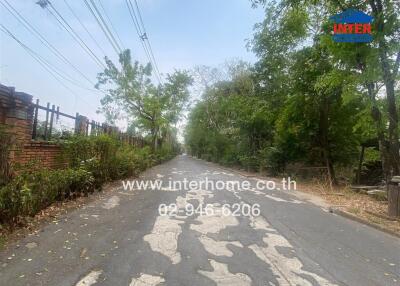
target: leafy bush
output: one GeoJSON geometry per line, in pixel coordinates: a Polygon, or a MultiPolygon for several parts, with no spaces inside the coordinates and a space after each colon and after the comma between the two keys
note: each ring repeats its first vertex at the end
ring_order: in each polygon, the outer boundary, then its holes
{"type": "Polygon", "coordinates": [[[164,146],[163,144],[159,150],[158,149],[155,155],[156,160],[160,163],[171,159],[176,155],[176,153],[171,146],[165,144],[164,146]]]}
{"type": "Polygon", "coordinates": [[[257,156],[245,155],[239,157],[239,161],[243,167],[250,171],[255,171],[258,169],[259,165],[259,161],[257,156]]]}
{"type": "MultiPolygon", "coordinates": [[[[106,135],[93,137],[76,137],[64,144],[64,158],[68,163],[71,168],[82,168],[92,173],[95,180],[94,184],[96,188],[100,188],[105,182],[137,175],[138,173],[159,162],[158,156],[153,154],[149,147],[137,148],[127,144],[122,143],[113,137],[106,135]]],[[[163,159],[168,156],[164,151],[163,159]]]]}
{"type": "Polygon", "coordinates": [[[93,187],[94,179],[91,173],[83,169],[50,170],[46,169],[38,169],[34,168],[27,171],[23,171],[8,184],[0,189],[0,223],[2,223],[16,219],[20,216],[33,215],[42,209],[46,207],[55,201],[60,200],[93,191],[93,187]]]}
{"type": "Polygon", "coordinates": [[[52,203],[58,201],[88,193],[100,188],[105,182],[137,175],[146,169],[158,163],[172,158],[176,153],[173,149],[166,146],[154,153],[149,147],[139,148],[120,142],[116,139],[107,135],[93,137],[75,136],[63,143],[64,151],[61,159],[68,164],[68,169],[58,170],[44,169],[33,161],[17,171],[17,176],[6,185],[0,188],[0,223],[17,221],[20,216],[32,216],[52,203]]]}
{"type": "Polygon", "coordinates": [[[9,181],[10,175],[10,167],[8,159],[9,154],[11,146],[13,145],[13,136],[11,136],[7,132],[5,127],[1,125],[0,126],[0,186],[4,185],[9,181]]]}
{"type": "Polygon", "coordinates": [[[260,163],[262,168],[264,168],[272,175],[276,175],[284,171],[286,160],[286,159],[285,155],[283,151],[276,147],[266,147],[260,151],[261,162],[260,163]]]}

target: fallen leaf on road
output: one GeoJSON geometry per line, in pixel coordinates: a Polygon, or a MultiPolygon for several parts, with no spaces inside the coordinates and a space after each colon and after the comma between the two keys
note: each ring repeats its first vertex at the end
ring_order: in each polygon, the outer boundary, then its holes
{"type": "Polygon", "coordinates": [[[86,257],[85,256],[87,252],[87,248],[82,248],[81,252],[80,253],[80,258],[86,257]]]}

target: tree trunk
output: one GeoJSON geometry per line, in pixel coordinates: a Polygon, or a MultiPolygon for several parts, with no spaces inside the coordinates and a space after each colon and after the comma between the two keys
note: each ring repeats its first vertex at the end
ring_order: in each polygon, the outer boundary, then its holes
{"type": "Polygon", "coordinates": [[[384,84],[386,88],[387,104],[387,109],[389,118],[388,137],[388,168],[390,176],[400,175],[400,165],[399,144],[398,121],[398,116],[395,97],[395,78],[394,74],[396,71],[391,71],[390,61],[388,53],[388,46],[385,37],[385,22],[382,0],[375,0],[377,1],[370,0],[370,5],[372,9],[375,20],[375,25],[378,33],[376,35],[379,48],[379,56],[383,77],[384,84]]]}
{"type": "MultiPolygon", "coordinates": [[[[372,9],[375,20],[375,25],[377,32],[375,37],[377,39],[379,51],[379,58],[383,77],[383,81],[386,88],[387,110],[389,118],[388,137],[387,146],[388,152],[388,170],[387,174],[392,181],[392,176],[396,176],[400,175],[399,137],[398,130],[398,116],[395,95],[395,79],[397,71],[396,64],[392,71],[391,69],[388,43],[385,37],[385,15],[382,0],[370,0],[369,2],[372,9]]],[[[388,209],[389,215],[399,216],[398,210],[400,209],[400,202],[398,188],[400,187],[394,185],[386,179],[388,186],[388,190],[389,204],[388,209]]]]}
{"type": "Polygon", "coordinates": [[[330,148],[329,143],[329,138],[328,134],[329,130],[329,104],[328,99],[324,96],[320,105],[320,112],[319,129],[320,145],[323,153],[323,157],[326,165],[328,176],[331,186],[338,184],[335,173],[333,162],[331,156],[330,148]]]}
{"type": "Polygon", "coordinates": [[[382,122],[382,116],[381,112],[376,104],[376,100],[375,96],[376,96],[375,90],[374,83],[371,82],[366,84],[369,96],[372,102],[371,116],[375,123],[377,131],[377,135],[382,166],[385,182],[389,177],[390,169],[388,159],[389,161],[389,152],[388,143],[385,137],[384,130],[385,130],[384,126],[382,122]]]}
{"type": "MultiPolygon", "coordinates": [[[[388,107],[389,123],[388,134],[390,161],[389,163],[390,165],[391,176],[395,176],[400,175],[399,168],[400,164],[399,147],[398,121],[398,117],[395,96],[394,84],[394,80],[392,79],[391,74],[384,76],[384,81],[386,88],[387,99],[388,107]]],[[[390,68],[385,65],[387,64],[382,64],[385,74],[390,72],[388,69],[385,73],[385,70],[390,68]]]]}
{"type": "Polygon", "coordinates": [[[157,136],[158,134],[158,130],[154,123],[151,129],[152,145],[153,152],[154,150],[155,152],[158,148],[158,140],[157,136]]]}

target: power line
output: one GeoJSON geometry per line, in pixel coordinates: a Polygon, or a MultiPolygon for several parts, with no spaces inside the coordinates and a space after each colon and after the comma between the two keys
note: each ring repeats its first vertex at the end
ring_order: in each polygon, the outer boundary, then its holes
{"type": "MultiPolygon", "coordinates": [[[[85,42],[75,31],[64,18],[57,10],[52,4],[49,0],[47,0],[50,6],[53,10],[61,19],[63,23],[69,28],[72,33],[73,34],[70,33],[68,29],[66,29],[70,34],[71,35],[75,35],[76,37],[79,41],[77,41],[85,51],[89,52],[88,54],[92,56],[92,58],[96,61],[104,68],[106,68],[104,64],[88,46],[85,42]],[[84,47],[80,44],[81,42],[84,46],[84,47]],[[86,50],[84,48],[85,46],[86,50]]],[[[56,18],[52,12],[48,9],[49,12],[56,18]]],[[[64,25],[62,26],[65,27],[64,25]]]]}
{"type": "Polygon", "coordinates": [[[105,29],[101,23],[101,21],[98,16],[94,11],[92,7],[90,5],[86,0],[84,0],[84,2],[90,13],[91,13],[95,20],[96,20],[97,24],[103,32],[111,46],[112,46],[114,50],[117,54],[119,53],[118,49],[113,41],[110,37],[105,29]]]}
{"type": "Polygon", "coordinates": [[[93,86],[95,85],[93,81],[92,81],[73,64],[56,48],[34,27],[6,0],[4,0],[5,2],[8,6],[7,6],[2,2],[0,2],[1,5],[6,8],[11,15],[18,20],[19,24],[20,23],[33,35],[45,46],[59,59],[63,62],[68,65],[72,68],[93,86]]]}
{"type": "Polygon", "coordinates": [[[119,40],[120,46],[125,50],[124,45],[119,35],[112,22],[110,17],[109,17],[107,12],[104,6],[103,5],[102,0],[98,0],[99,3],[102,10],[103,10],[104,14],[108,20],[109,24],[110,24],[111,28],[116,35],[117,39],[119,40]]]}
{"type": "Polygon", "coordinates": [[[88,90],[93,91],[99,91],[97,90],[91,89],[83,86],[78,83],[71,78],[71,77],[61,70],[53,65],[48,61],[40,55],[23,43],[3,25],[1,23],[2,29],[3,27],[3,32],[6,31],[8,35],[24,48],[27,51],[36,58],[37,58],[43,63],[51,70],[65,80],[73,84],[78,87],[88,90]]]}
{"type": "MultiPolygon", "coordinates": [[[[118,43],[116,43],[115,39],[112,34],[110,36],[110,31],[108,27],[104,22],[104,18],[100,17],[97,12],[98,10],[97,8],[97,10],[91,6],[87,0],[84,0],[84,2],[86,6],[92,15],[95,19],[98,25],[103,32],[107,39],[109,43],[110,43],[114,50],[117,55],[121,52],[121,48],[119,47],[118,43]]],[[[93,4],[92,0],[91,3],[93,4]]]]}
{"type": "Polygon", "coordinates": [[[147,44],[148,44],[149,51],[154,62],[155,66],[156,69],[158,74],[160,75],[159,68],[158,70],[158,65],[154,56],[153,50],[152,49],[151,44],[146,31],[144,23],[137,0],[134,0],[136,8],[137,8],[138,13],[140,22],[142,26],[142,30],[145,36],[145,40],[147,40],[147,44]]]}
{"type": "MultiPolygon", "coordinates": [[[[139,24],[139,20],[136,14],[135,9],[131,1],[132,0],[128,1],[131,7],[133,14],[134,17],[136,21],[136,24],[138,28],[138,33],[140,33],[139,37],[144,47],[150,62],[152,65],[154,69],[155,74],[160,84],[162,83],[162,79],[161,77],[156,63],[154,57],[152,57],[152,54],[147,44],[146,40],[148,40],[148,36],[145,30],[139,9],[137,12],[138,16],[139,14],[140,20],[141,21],[139,24]]],[[[139,8],[136,2],[136,8],[138,9],[139,8]]]]}
{"type": "Polygon", "coordinates": [[[141,29],[140,31],[140,27],[138,24],[135,12],[131,3],[132,2],[130,2],[126,0],[125,2],[126,2],[131,18],[134,24],[135,29],[137,33],[143,48],[145,50],[146,56],[147,56],[149,60],[151,65],[152,65],[152,62],[148,52],[147,48],[144,44],[142,40],[142,36],[143,36],[141,29]]]}
{"type": "MultiPolygon", "coordinates": [[[[75,97],[78,96],[75,92],[71,89],[61,80],[54,74],[56,74],[65,79],[65,77],[61,74],[53,67],[46,60],[23,43],[12,33],[2,24],[0,22],[0,30],[17,42],[27,53],[31,56],[48,72],[65,88],[71,92],[75,97]]],[[[80,98],[81,100],[90,105],[92,105],[90,103],[85,100],[81,97],[80,98]]]]}
{"type": "Polygon", "coordinates": [[[122,50],[115,38],[113,34],[108,26],[101,13],[97,7],[96,2],[95,4],[94,0],[90,0],[91,4],[92,2],[93,7],[97,13],[99,15],[100,19],[104,25],[104,26],[111,37],[113,41],[117,47],[119,52],[120,52],[121,54],[122,50]]]}
{"type": "Polygon", "coordinates": [[[67,0],[64,0],[64,2],[70,11],[74,16],[77,20],[81,26],[86,32],[93,41],[97,47],[102,53],[102,54],[106,55],[107,54],[103,49],[99,43],[97,41],[90,31],[88,30],[86,26],[80,19],[71,6],[69,5],[67,0]]]}
{"type": "Polygon", "coordinates": [[[63,17],[52,4],[49,0],[41,0],[36,3],[39,5],[43,8],[48,10],[48,11],[57,21],[70,35],[81,47],[100,67],[105,69],[106,68],[102,61],[98,58],[95,54],[81,38],[63,17]],[[55,11],[56,15],[52,12],[55,11]],[[52,10],[49,9],[51,8],[52,10]]]}
{"type": "Polygon", "coordinates": [[[157,71],[155,67],[155,63],[153,63],[153,60],[149,51],[145,43],[145,38],[147,38],[147,36],[142,30],[134,8],[131,1],[129,0],[125,0],[126,3],[132,20],[137,33],[143,48],[150,63],[154,68],[154,71],[158,81],[161,85],[161,78],[157,71]]]}

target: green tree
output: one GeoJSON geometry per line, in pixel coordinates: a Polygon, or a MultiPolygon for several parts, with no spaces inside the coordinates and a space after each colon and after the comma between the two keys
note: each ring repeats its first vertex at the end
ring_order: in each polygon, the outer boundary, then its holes
{"type": "Polygon", "coordinates": [[[193,81],[186,71],[177,71],[166,77],[166,82],[157,86],[153,84],[151,78],[152,71],[150,63],[144,66],[137,61],[132,62],[131,56],[129,50],[125,50],[119,57],[119,63],[120,67],[118,67],[110,60],[106,57],[106,63],[107,67],[103,72],[98,74],[98,82],[97,87],[106,86],[107,90],[106,94],[101,101],[102,106],[100,111],[104,113],[111,123],[117,119],[126,118],[137,126],[144,133],[150,135],[153,148],[156,149],[161,141],[159,137],[163,134],[162,130],[168,129],[171,124],[176,124],[186,106],[189,96],[189,92],[188,88],[193,81]]]}

